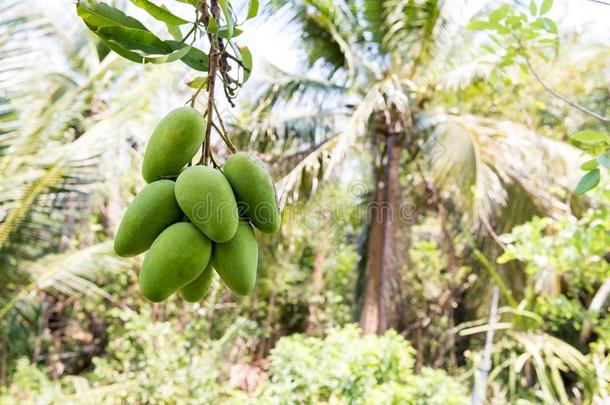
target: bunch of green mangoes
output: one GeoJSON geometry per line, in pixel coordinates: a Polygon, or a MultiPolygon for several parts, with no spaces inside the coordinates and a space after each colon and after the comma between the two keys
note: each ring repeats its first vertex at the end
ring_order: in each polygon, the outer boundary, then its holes
{"type": "Polygon", "coordinates": [[[189,164],[204,141],[205,121],[201,114],[189,107],[181,107],[171,112],[158,124],[147,145],[143,160],[142,174],[148,184],[136,196],[124,215],[114,241],[115,252],[121,257],[131,257],[147,251],[139,277],[139,284],[142,294],[153,302],[163,301],[177,291],[189,302],[201,300],[209,290],[215,269],[225,284],[235,293],[245,296],[251,292],[255,284],[258,260],[258,246],[253,227],[267,233],[277,232],[281,224],[281,218],[276,201],[274,185],[266,167],[255,155],[243,152],[235,153],[226,161],[222,171],[213,167],[189,164]]]}

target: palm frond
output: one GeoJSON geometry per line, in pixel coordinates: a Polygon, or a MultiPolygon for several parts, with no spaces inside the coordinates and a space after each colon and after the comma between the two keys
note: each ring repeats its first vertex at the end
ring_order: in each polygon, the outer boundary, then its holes
{"type": "Polygon", "coordinates": [[[295,165],[277,184],[280,206],[284,205],[290,193],[296,189],[305,175],[323,179],[327,179],[339,163],[356,144],[358,139],[365,134],[368,123],[374,111],[384,106],[386,102],[383,91],[384,81],[374,85],[354,110],[348,119],[339,126],[340,130],[336,135],[314,149],[295,165]],[[323,173],[318,171],[323,169],[323,173]]]}
{"type": "Polygon", "coordinates": [[[262,153],[269,154],[269,160],[274,160],[274,156],[278,156],[293,153],[323,142],[329,138],[333,131],[337,121],[346,116],[348,111],[316,109],[291,113],[281,113],[265,114],[260,121],[248,123],[243,127],[238,127],[238,131],[243,131],[245,136],[237,136],[239,146],[252,148],[262,153]]]}
{"type": "Polygon", "coordinates": [[[524,127],[515,123],[470,116],[461,117],[445,115],[446,121],[440,125],[428,140],[425,149],[431,169],[439,185],[449,192],[459,184],[455,198],[460,202],[459,195],[467,197],[461,199],[463,207],[472,207],[471,218],[472,222],[492,223],[502,215],[502,210],[508,205],[509,187],[516,186],[524,193],[520,196],[531,201],[542,213],[555,217],[569,215],[570,209],[565,193],[573,184],[579,153],[577,149],[569,145],[540,136],[524,127]]]}
{"type": "Polygon", "coordinates": [[[318,107],[323,104],[332,103],[341,97],[345,97],[348,91],[347,87],[334,81],[330,81],[305,75],[289,73],[271,64],[266,64],[266,80],[259,83],[260,89],[254,96],[256,108],[252,116],[256,117],[264,112],[269,112],[272,106],[278,109],[287,107],[293,100],[299,100],[301,107],[318,107]]]}
{"type": "Polygon", "coordinates": [[[304,1],[281,1],[275,6],[289,6],[293,13],[292,20],[301,26],[301,30],[303,34],[302,39],[307,48],[310,67],[319,62],[322,66],[330,68],[330,76],[342,68],[353,72],[355,67],[358,62],[353,45],[358,37],[361,30],[355,23],[356,20],[352,14],[353,10],[344,1],[314,0],[304,1]]]}
{"type": "Polygon", "coordinates": [[[126,268],[128,262],[124,259],[116,257],[113,252],[112,241],[109,241],[81,249],[64,252],[59,254],[49,255],[41,259],[31,262],[23,262],[19,267],[19,271],[27,275],[33,281],[22,289],[0,308],[0,320],[21,301],[31,298],[37,290],[54,290],[64,294],[76,296],[83,295],[98,295],[113,300],[106,292],[98,287],[93,281],[94,277],[101,273],[110,271],[115,272],[126,268]]]}

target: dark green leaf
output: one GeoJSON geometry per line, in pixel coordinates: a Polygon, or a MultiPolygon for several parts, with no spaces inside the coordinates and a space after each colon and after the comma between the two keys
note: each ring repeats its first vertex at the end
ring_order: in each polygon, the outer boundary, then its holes
{"type": "Polygon", "coordinates": [[[259,1],[257,0],[250,0],[249,5],[247,17],[246,19],[250,19],[255,17],[258,13],[259,7],[259,1]]]}
{"type": "Polygon", "coordinates": [[[575,133],[570,136],[570,139],[577,141],[581,143],[589,145],[593,145],[609,141],[608,140],[608,135],[602,132],[593,130],[583,130],[575,133]]]}
{"type": "Polygon", "coordinates": [[[126,49],[119,45],[115,43],[100,37],[100,38],[105,45],[113,51],[124,58],[136,63],[145,63],[144,58],[140,55],[132,51],[126,49]]]}
{"type": "MultiPolygon", "coordinates": [[[[200,50],[196,48],[192,48],[186,55],[181,58],[181,61],[190,67],[194,69],[199,71],[203,71],[207,72],[209,64],[209,57],[205,53],[200,50]]],[[[169,40],[165,42],[174,50],[182,49],[186,45],[178,41],[173,41],[169,40]]]]}
{"type": "Polygon", "coordinates": [[[168,44],[157,37],[151,32],[142,30],[116,26],[109,26],[105,27],[102,27],[97,30],[98,35],[108,41],[114,42],[118,44],[122,47],[128,50],[139,50],[148,54],[157,55],[162,55],[171,53],[172,49],[168,44]]]}
{"type": "Polygon", "coordinates": [[[156,5],[148,0],[130,0],[133,4],[140,8],[144,9],[149,14],[153,17],[158,20],[166,23],[176,25],[182,25],[190,22],[175,15],[165,8],[156,5]]]}
{"type": "Polygon", "coordinates": [[[543,0],[543,1],[540,8],[540,14],[546,14],[551,8],[553,4],[553,0],[543,0]]]}
{"type": "Polygon", "coordinates": [[[134,18],[127,16],[120,10],[108,5],[105,3],[98,3],[94,1],[81,1],[77,3],[77,13],[88,25],[92,30],[96,30],[98,28],[108,26],[122,26],[135,29],[148,30],[141,22],[134,18]]]}
{"type": "Polygon", "coordinates": [[[599,162],[595,159],[592,159],[582,164],[580,167],[582,170],[589,171],[595,169],[599,166],[599,162]]]}
{"type": "Polygon", "coordinates": [[[592,189],[598,185],[600,180],[600,171],[598,168],[590,171],[581,178],[575,190],[575,194],[581,195],[592,189]]]}

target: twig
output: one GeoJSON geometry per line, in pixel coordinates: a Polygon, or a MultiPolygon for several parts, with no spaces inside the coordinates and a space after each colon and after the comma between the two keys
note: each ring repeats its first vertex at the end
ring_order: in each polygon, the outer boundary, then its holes
{"type": "Polygon", "coordinates": [[[573,107],[603,122],[610,123],[610,117],[606,117],[599,114],[584,107],[560,94],[548,86],[540,77],[536,71],[533,67],[530,60],[525,50],[523,54],[529,69],[535,78],[544,89],[556,97],[560,99],[568,104],[573,107]]]}
{"type": "MultiPolygon", "coordinates": [[[[207,118],[205,137],[203,147],[202,156],[200,161],[205,165],[207,165],[209,161],[210,151],[210,141],[213,117],[214,99],[214,93],[216,73],[218,66],[218,61],[219,55],[217,34],[208,33],[208,37],[210,41],[210,61],[208,73],[208,83],[207,118]]],[[[219,9],[218,0],[211,0],[210,5],[210,12],[212,17],[217,21],[219,17],[219,9]]],[[[204,9],[204,16],[206,13],[206,9],[204,9]]],[[[204,19],[208,19],[206,15],[204,19]]]]}
{"type": "Polygon", "coordinates": [[[219,169],[220,167],[216,161],[213,156],[213,154],[210,149],[210,154],[209,156],[212,164],[215,168],[219,169]]]}
{"type": "Polygon", "coordinates": [[[194,33],[197,26],[197,22],[195,22],[189,31],[182,39],[180,42],[184,43],[190,36],[194,33]]]}
{"type": "MultiPolygon", "coordinates": [[[[203,80],[201,84],[194,94],[193,95],[190,100],[191,107],[193,107],[194,109],[195,102],[197,98],[202,90],[204,86],[207,82],[207,78],[206,80],[203,80]]],[[[207,109],[205,112],[207,116],[207,109]]]]}
{"type": "Polygon", "coordinates": [[[218,110],[216,104],[214,104],[214,109],[215,111],[222,129],[222,134],[219,130],[219,133],[221,137],[225,143],[234,154],[236,150],[236,149],[232,142],[224,125],[224,123],[218,110]]]}

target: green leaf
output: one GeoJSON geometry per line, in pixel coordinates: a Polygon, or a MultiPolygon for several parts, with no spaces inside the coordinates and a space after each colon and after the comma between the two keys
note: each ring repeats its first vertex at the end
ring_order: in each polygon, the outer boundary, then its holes
{"type": "Polygon", "coordinates": [[[599,166],[599,162],[595,159],[591,159],[581,165],[580,168],[585,171],[589,171],[595,169],[599,166]]]}
{"type": "Polygon", "coordinates": [[[250,0],[249,4],[248,13],[246,18],[247,20],[253,18],[258,14],[259,8],[259,1],[257,0],[250,0]]]}
{"type": "Polygon", "coordinates": [[[489,44],[485,44],[481,45],[481,47],[482,49],[489,53],[495,54],[496,50],[489,44]]]}
{"type": "Polygon", "coordinates": [[[553,4],[553,0],[543,0],[543,1],[540,8],[540,14],[542,15],[547,13],[551,8],[553,4]]]}
{"type": "Polygon", "coordinates": [[[532,16],[536,16],[537,14],[537,6],[534,0],[530,1],[530,12],[532,16]]]}
{"type": "MultiPolygon", "coordinates": [[[[231,39],[231,37],[229,37],[228,27],[224,26],[219,28],[218,32],[218,36],[227,39],[231,39]]],[[[244,31],[238,28],[236,26],[233,31],[232,39],[238,37],[244,31]]]]}
{"type": "Polygon", "coordinates": [[[182,25],[190,22],[175,15],[165,8],[156,5],[148,0],[130,0],[133,4],[140,8],[144,10],[153,17],[158,20],[169,24],[178,25],[182,25]]]}
{"type": "Polygon", "coordinates": [[[252,69],[252,55],[250,51],[247,47],[243,46],[242,45],[239,49],[241,57],[242,64],[244,65],[244,76],[243,83],[244,83],[249,79],[252,69]]]}
{"type": "Polygon", "coordinates": [[[545,17],[541,19],[545,29],[549,32],[555,34],[557,34],[558,30],[556,23],[551,19],[545,17]]]}
{"type": "Polygon", "coordinates": [[[215,33],[217,32],[219,27],[217,21],[211,16],[209,16],[207,30],[207,32],[211,33],[215,33]]]}
{"type": "Polygon", "coordinates": [[[231,38],[233,37],[233,32],[234,22],[231,13],[229,9],[229,5],[227,0],[219,0],[218,2],[224,15],[226,21],[228,33],[228,37],[231,38]]]}
{"type": "Polygon", "coordinates": [[[597,157],[597,160],[599,163],[600,164],[607,169],[610,169],[610,156],[601,155],[597,157]]]}
{"type": "Polygon", "coordinates": [[[491,26],[489,22],[481,20],[473,20],[468,24],[467,29],[472,30],[482,30],[489,29],[491,26]]]}
{"type": "Polygon", "coordinates": [[[570,140],[571,139],[584,144],[591,145],[599,144],[608,141],[608,135],[602,132],[593,130],[583,130],[575,133],[570,136],[570,140]]]}
{"type": "Polygon", "coordinates": [[[197,89],[198,89],[205,84],[204,83],[207,81],[207,77],[198,77],[193,80],[188,82],[187,81],[187,85],[192,88],[197,89]]]}
{"type": "Polygon", "coordinates": [[[108,26],[106,27],[102,27],[97,30],[97,34],[108,41],[114,42],[118,44],[122,47],[128,50],[139,50],[148,54],[167,54],[172,52],[172,48],[165,42],[160,39],[151,32],[137,29],[115,26],[108,26]]]}
{"type": "Polygon", "coordinates": [[[581,178],[574,192],[578,195],[581,195],[592,189],[598,185],[600,180],[600,172],[599,168],[590,171],[581,178]]]}
{"type": "Polygon", "coordinates": [[[166,23],[167,28],[169,33],[170,33],[175,40],[180,41],[182,40],[182,33],[180,28],[178,25],[168,24],[166,23]]]}
{"type": "MultiPolygon", "coordinates": [[[[209,65],[209,57],[205,53],[198,49],[193,47],[186,55],[181,58],[181,61],[190,67],[196,70],[201,71],[207,72],[209,65]]],[[[187,45],[178,41],[169,40],[165,42],[174,50],[181,49],[187,45]]]]}
{"type": "Polygon", "coordinates": [[[124,58],[136,63],[146,63],[143,57],[137,53],[130,51],[115,43],[100,37],[103,43],[110,49],[116,53],[124,58]]]}
{"type": "Polygon", "coordinates": [[[493,23],[496,23],[501,20],[508,15],[508,14],[512,9],[511,7],[505,4],[506,5],[503,5],[489,14],[489,21],[493,23]]]}
{"type": "Polygon", "coordinates": [[[94,32],[98,28],[108,26],[121,26],[143,30],[147,30],[147,28],[138,20],[125,14],[120,10],[113,7],[105,3],[99,3],[87,0],[88,1],[81,1],[77,3],[77,13],[94,32]]]}
{"type": "Polygon", "coordinates": [[[175,0],[182,3],[189,4],[195,7],[197,6],[197,0],[175,0]]]}
{"type": "Polygon", "coordinates": [[[168,55],[157,57],[149,57],[145,58],[148,62],[156,64],[160,64],[173,62],[181,59],[187,55],[193,48],[189,44],[181,49],[177,50],[173,52],[168,55]]]}

